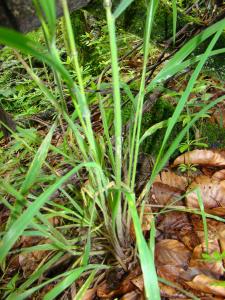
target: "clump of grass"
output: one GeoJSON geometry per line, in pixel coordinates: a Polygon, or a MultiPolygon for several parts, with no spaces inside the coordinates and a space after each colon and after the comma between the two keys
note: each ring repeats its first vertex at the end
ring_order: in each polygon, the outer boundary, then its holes
{"type": "MultiPolygon", "coordinates": [[[[143,236],[137,206],[146,196],[155,178],[177,148],[190,127],[209,109],[224,98],[222,97],[212,102],[199,111],[181,131],[169,147],[167,142],[180,117],[201,70],[208,57],[213,54],[213,48],[221,33],[225,24],[223,20],[211,26],[183,46],[165,65],[150,83],[146,85],[147,67],[152,28],[158,4],[157,0],[148,1],[143,50],[143,65],[138,95],[132,97],[134,115],[130,116],[129,136],[122,137],[123,126],[121,108],[122,95],[121,90],[121,82],[118,59],[116,31],[116,20],[130,4],[132,0],[123,0],[113,13],[111,0],[104,0],[108,30],[111,57],[113,100],[113,123],[112,125],[105,105],[106,101],[100,98],[99,104],[103,126],[103,135],[95,133],[91,118],[91,108],[88,95],[85,91],[82,69],[79,63],[78,53],[66,0],[61,0],[64,13],[65,31],[68,53],[71,60],[70,69],[66,69],[60,58],[59,52],[56,46],[56,13],[54,0],[36,0],[34,3],[41,22],[46,42],[45,47],[20,34],[8,29],[0,28],[0,42],[36,58],[51,67],[54,80],[54,87],[49,89],[32,67],[27,64],[18,52],[17,56],[26,70],[41,92],[55,109],[57,113],[54,123],[36,151],[22,182],[14,186],[12,182],[1,182],[5,192],[15,199],[13,206],[6,198],[2,202],[10,211],[10,216],[0,247],[0,260],[3,271],[7,255],[11,253],[13,246],[21,236],[43,236],[48,240],[41,244],[21,251],[48,250],[49,260],[41,264],[27,280],[10,293],[8,299],[18,298],[24,299],[51,282],[58,282],[44,297],[44,299],[54,299],[84,273],[89,276],[84,287],[79,292],[80,298],[91,283],[98,271],[108,268],[103,259],[97,264],[92,264],[92,258],[97,255],[105,256],[110,252],[116,261],[126,270],[126,249],[133,246],[129,234],[129,228],[132,217],[135,230],[138,255],[144,276],[146,299],[161,299],[154,262],[154,246],[155,236],[154,225],[148,243],[143,236]],[[157,127],[150,128],[141,136],[142,112],[145,94],[150,92],[163,81],[193,64],[196,66],[186,88],[179,101],[171,117],[157,127]],[[136,173],[140,146],[143,140],[162,126],[166,126],[165,135],[150,178],[138,199],[135,193],[136,173]],[[38,285],[34,285],[38,278],[66,253],[74,261],[68,270],[38,285]],[[62,176],[48,162],[48,158],[52,153],[59,154],[70,167],[62,176]],[[190,55],[200,43],[213,36],[205,52],[197,57],[189,59],[190,55]],[[51,144],[56,128],[61,128],[64,135],[63,148],[58,148],[51,144]],[[44,170],[50,176],[45,185],[41,185],[37,195],[31,190],[37,183],[37,179],[44,170]],[[50,221],[52,216],[63,219],[63,225],[55,228],[50,221]],[[70,114],[67,109],[66,93],[74,105],[74,111],[70,114]],[[63,203],[58,203],[52,199],[58,190],[63,196],[63,203]],[[74,187],[70,180],[75,177],[79,179],[79,188],[74,187]],[[75,237],[70,237],[70,230],[77,232],[75,237]],[[85,230],[85,237],[76,228],[85,230]],[[76,73],[76,80],[71,76],[70,72],[76,73]],[[63,121],[68,125],[64,129],[63,121]]],[[[174,7],[174,37],[176,28],[176,17],[175,4],[174,7]]],[[[16,141],[21,141],[20,136],[16,132],[12,135],[16,141]]],[[[22,139],[25,146],[30,152],[34,150],[22,139]]]]}

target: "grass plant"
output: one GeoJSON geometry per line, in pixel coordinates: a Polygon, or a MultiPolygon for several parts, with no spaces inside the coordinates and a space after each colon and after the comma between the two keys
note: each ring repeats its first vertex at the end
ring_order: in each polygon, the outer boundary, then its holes
{"type": "MultiPolygon", "coordinates": [[[[143,47],[143,61],[141,78],[137,95],[133,95],[129,86],[122,82],[118,57],[116,29],[116,20],[133,1],[123,0],[113,13],[111,0],[104,0],[111,52],[113,124],[112,125],[105,106],[106,100],[100,98],[99,105],[103,123],[103,132],[101,136],[95,132],[91,117],[91,107],[89,95],[85,92],[85,86],[66,0],[61,0],[64,13],[64,23],[68,48],[67,54],[71,61],[68,70],[62,61],[56,45],[56,12],[54,0],[34,0],[35,6],[40,19],[46,43],[46,48],[21,34],[7,28],[0,28],[0,43],[7,45],[24,54],[36,58],[50,67],[54,76],[54,88],[49,88],[35,72],[31,65],[26,63],[19,52],[18,56],[25,69],[57,113],[54,123],[33,156],[22,182],[2,182],[4,191],[16,200],[13,206],[5,197],[1,202],[10,209],[10,219],[0,244],[0,259],[2,270],[5,270],[7,254],[13,253],[13,247],[21,236],[38,236],[47,238],[49,242],[22,250],[22,252],[35,251],[48,251],[49,259],[43,261],[27,280],[15,289],[5,294],[5,299],[25,299],[49,283],[58,282],[55,286],[44,295],[44,300],[53,300],[83,274],[87,275],[84,285],[78,292],[76,299],[81,299],[99,271],[109,268],[104,259],[98,264],[91,263],[93,256],[104,257],[110,252],[118,263],[126,270],[126,253],[129,248],[134,247],[129,236],[129,227],[131,217],[135,229],[138,254],[144,278],[146,299],[157,300],[161,298],[154,261],[154,251],[155,231],[153,225],[149,242],[143,235],[137,207],[147,195],[157,174],[161,171],[188,131],[194,123],[216,104],[225,99],[221,97],[204,106],[198,113],[190,116],[190,121],[181,131],[171,145],[168,146],[168,140],[176,123],[182,120],[182,113],[204,64],[210,56],[225,52],[225,49],[213,49],[225,26],[225,20],[221,20],[194,37],[179,50],[163,67],[150,83],[146,85],[147,69],[151,39],[151,33],[158,4],[158,0],[148,0],[146,23],[143,47]],[[171,118],[154,125],[141,136],[142,112],[146,95],[151,92],[165,80],[187,68],[188,66],[194,69],[186,88],[171,118]],[[166,132],[151,176],[138,199],[135,189],[138,159],[141,144],[149,135],[166,126],[166,132]],[[36,286],[37,279],[58,260],[66,254],[73,258],[73,263],[70,269],[36,286]],[[126,90],[132,100],[134,114],[130,119],[130,131],[127,136],[123,136],[122,109],[123,90],[126,90]],[[57,154],[71,167],[62,175],[53,167],[48,168],[48,157],[57,154]],[[63,146],[58,149],[51,142],[57,128],[61,128],[63,132],[63,146]],[[211,38],[205,53],[190,59],[190,54],[204,41],[211,38]],[[74,105],[74,111],[69,114],[66,103],[66,93],[74,105]],[[49,220],[53,218],[63,218],[63,225],[54,227],[49,220]],[[64,202],[59,204],[53,198],[57,191],[63,194],[64,202]],[[80,189],[74,189],[69,180],[76,177],[80,183],[80,189]],[[38,180],[47,174],[46,183],[42,186],[38,180]],[[80,228],[85,229],[85,238],[76,230],[80,228]],[[78,235],[71,237],[68,232],[73,229],[78,235]],[[73,71],[76,75],[76,82],[71,75],[73,71]],[[40,192],[37,196],[34,192],[35,188],[40,192]],[[85,179],[81,178],[85,173],[85,179]]],[[[172,1],[174,21],[173,33],[175,41],[177,10],[176,12],[176,1],[172,1]]],[[[204,225],[207,217],[200,205],[204,225]]],[[[18,133],[14,133],[14,139],[18,140],[18,133]]],[[[203,227],[207,238],[207,226],[203,227]]]]}

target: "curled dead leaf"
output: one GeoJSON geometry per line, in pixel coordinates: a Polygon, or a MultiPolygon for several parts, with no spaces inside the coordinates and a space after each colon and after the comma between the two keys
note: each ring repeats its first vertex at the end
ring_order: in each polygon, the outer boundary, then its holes
{"type": "Polygon", "coordinates": [[[158,266],[169,265],[181,267],[186,267],[188,264],[189,260],[191,256],[191,252],[180,242],[176,240],[169,239],[165,239],[165,240],[160,241],[156,244],[155,251],[156,265],[158,266]]]}
{"type": "Polygon", "coordinates": [[[140,275],[131,280],[134,285],[140,290],[138,291],[143,291],[144,289],[144,284],[143,275],[140,275]]]}
{"type": "MultiPolygon", "coordinates": [[[[185,300],[187,299],[186,296],[178,291],[177,290],[176,288],[169,286],[160,282],[159,285],[162,298],[163,297],[170,299],[181,299],[185,300]]],[[[181,286],[178,287],[182,288],[181,286]]]]}
{"type": "Polygon", "coordinates": [[[157,272],[158,276],[163,278],[167,280],[172,282],[176,282],[180,277],[184,271],[184,269],[183,268],[179,266],[175,266],[171,264],[170,265],[166,265],[158,266],[157,268],[157,272]]]}
{"type": "Polygon", "coordinates": [[[186,177],[177,175],[177,174],[172,171],[168,169],[167,169],[158,174],[155,179],[154,183],[158,182],[173,187],[182,191],[186,191],[185,190],[188,184],[188,181],[186,177]]]}
{"type": "Polygon", "coordinates": [[[193,249],[199,242],[193,229],[192,223],[190,221],[187,214],[186,213],[173,211],[174,212],[168,212],[158,217],[157,229],[159,234],[160,234],[160,239],[163,238],[172,239],[176,239],[180,241],[189,249],[193,249]]]}
{"type": "Polygon", "coordinates": [[[108,279],[104,281],[98,286],[97,291],[97,297],[105,299],[112,298],[117,296],[121,296],[134,290],[135,288],[134,284],[132,283],[132,279],[133,279],[139,275],[140,275],[140,270],[139,268],[135,268],[134,270],[130,272],[128,276],[121,280],[120,278],[116,278],[116,274],[114,274],[115,279],[111,278],[111,281],[108,279]]]}
{"type": "Polygon", "coordinates": [[[140,295],[140,293],[136,291],[132,291],[132,292],[126,294],[119,300],[142,300],[146,299],[144,298],[144,294],[142,292],[140,295]]]}
{"type": "MultiPolygon", "coordinates": [[[[197,246],[195,248],[192,255],[189,265],[189,267],[197,269],[201,272],[198,273],[204,273],[205,275],[212,276],[218,279],[224,274],[223,266],[223,262],[221,261],[214,261],[204,260],[203,258],[203,254],[207,252],[206,251],[205,243],[197,246]]],[[[213,240],[208,243],[208,252],[209,254],[213,254],[215,252],[220,252],[220,248],[219,244],[217,240],[213,240]]]]}
{"type": "Polygon", "coordinates": [[[203,203],[205,209],[210,209],[220,207],[225,207],[225,180],[220,181],[220,182],[216,180],[213,180],[209,177],[205,176],[198,176],[200,177],[196,178],[194,182],[192,182],[187,191],[191,191],[186,197],[187,201],[187,206],[190,207],[195,208],[199,208],[199,204],[198,197],[196,191],[192,191],[193,190],[199,188],[200,190],[201,195],[203,203]]]}
{"type": "Polygon", "coordinates": [[[194,277],[194,279],[192,281],[186,282],[187,285],[193,289],[199,291],[206,293],[208,293],[219,296],[225,297],[225,287],[221,286],[218,285],[222,283],[223,282],[210,277],[203,274],[201,274],[194,277]]]}
{"type": "Polygon", "coordinates": [[[221,169],[223,170],[220,170],[214,173],[212,177],[212,179],[220,181],[223,180],[225,180],[225,169],[221,169]]]}
{"type": "Polygon", "coordinates": [[[173,203],[177,205],[178,205],[181,203],[179,199],[180,199],[182,192],[181,190],[163,183],[159,182],[155,182],[151,190],[151,196],[150,203],[159,205],[163,205],[164,206],[173,203]]]}
{"type": "Polygon", "coordinates": [[[180,164],[192,164],[205,166],[220,167],[225,166],[225,151],[213,150],[199,150],[197,149],[183,154],[176,158],[174,162],[173,161],[173,166],[176,166],[180,164]]]}

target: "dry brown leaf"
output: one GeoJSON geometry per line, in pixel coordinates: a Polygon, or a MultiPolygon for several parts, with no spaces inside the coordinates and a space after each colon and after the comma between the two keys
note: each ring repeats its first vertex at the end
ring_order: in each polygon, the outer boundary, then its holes
{"type": "Polygon", "coordinates": [[[188,249],[193,249],[197,244],[198,246],[199,242],[193,229],[192,223],[190,221],[187,214],[182,212],[178,212],[174,211],[175,212],[169,212],[158,217],[157,228],[158,232],[160,235],[160,240],[161,238],[172,239],[176,239],[181,241],[188,249]]]}
{"type": "Polygon", "coordinates": [[[134,285],[140,290],[138,291],[143,291],[144,289],[144,284],[143,275],[140,275],[131,280],[134,285]]]}
{"type": "Polygon", "coordinates": [[[221,169],[223,170],[220,170],[214,173],[212,177],[212,179],[220,181],[223,180],[225,180],[225,169],[221,169]]]}
{"type": "Polygon", "coordinates": [[[225,287],[213,285],[217,283],[218,284],[223,282],[221,281],[219,281],[203,274],[199,274],[201,275],[197,275],[192,281],[186,282],[187,285],[193,289],[206,293],[214,294],[215,295],[225,297],[225,287]]]}
{"type": "Polygon", "coordinates": [[[176,240],[169,239],[165,239],[156,243],[155,251],[156,265],[158,266],[169,265],[181,267],[186,267],[191,256],[191,252],[180,242],[176,240]]]}
{"type": "Polygon", "coordinates": [[[19,270],[20,266],[19,259],[19,255],[14,255],[10,256],[10,257],[8,261],[7,268],[7,274],[8,276],[12,276],[19,270]]]}
{"type": "Polygon", "coordinates": [[[132,292],[126,294],[121,298],[119,299],[122,300],[143,300],[145,299],[144,296],[143,292],[142,294],[141,294],[136,291],[132,291],[132,292]]]}
{"type": "MultiPolygon", "coordinates": [[[[208,236],[209,240],[214,240],[219,239],[222,237],[225,230],[225,224],[221,222],[215,220],[209,219],[207,219],[207,226],[208,236]]],[[[193,228],[197,235],[200,241],[200,243],[204,243],[205,240],[203,223],[202,220],[201,216],[197,215],[192,215],[191,218],[193,226],[193,228]]]]}
{"type": "Polygon", "coordinates": [[[122,295],[126,293],[130,292],[134,290],[134,286],[130,280],[128,281],[127,281],[125,285],[122,283],[116,288],[115,289],[110,287],[108,283],[105,280],[97,289],[97,296],[100,298],[106,299],[111,298],[122,295]]]}
{"type": "Polygon", "coordinates": [[[205,209],[210,209],[220,207],[225,207],[225,180],[220,181],[220,182],[216,180],[212,180],[210,177],[204,176],[200,176],[196,178],[194,182],[192,182],[187,191],[192,191],[186,197],[187,201],[187,206],[190,207],[195,208],[199,208],[198,198],[197,195],[196,191],[191,190],[198,188],[200,189],[200,191],[205,209]]]}
{"type": "Polygon", "coordinates": [[[173,163],[173,166],[176,166],[180,164],[195,164],[197,165],[217,167],[220,166],[220,167],[225,166],[225,151],[213,150],[192,150],[194,151],[187,152],[177,157],[173,163]]]}
{"type": "Polygon", "coordinates": [[[174,233],[178,231],[180,232],[183,229],[191,229],[192,227],[192,225],[189,220],[186,213],[178,212],[177,212],[173,211],[175,212],[170,212],[163,215],[159,221],[157,227],[157,229],[163,231],[161,232],[170,233],[174,233]]]}
{"type": "Polygon", "coordinates": [[[83,300],[93,300],[95,298],[96,294],[97,288],[94,288],[87,290],[82,299],[83,300]]]}
{"type": "Polygon", "coordinates": [[[183,176],[180,176],[175,173],[172,171],[168,169],[163,171],[159,174],[157,176],[154,182],[154,183],[159,182],[163,184],[164,184],[168,185],[177,189],[179,189],[184,192],[188,184],[187,178],[183,176]]]}
{"type": "Polygon", "coordinates": [[[49,251],[32,251],[34,252],[26,253],[26,252],[19,254],[19,264],[23,271],[23,274],[25,278],[32,274],[37,268],[38,266],[41,262],[43,260],[46,258],[49,251]]]}
{"type": "Polygon", "coordinates": [[[157,266],[157,272],[158,276],[159,276],[167,280],[172,282],[176,282],[180,277],[184,271],[184,269],[183,268],[179,266],[175,266],[170,264],[171,265],[167,265],[157,266]]]}
{"type": "MultiPolygon", "coordinates": [[[[185,296],[176,289],[175,288],[164,284],[160,282],[159,283],[159,284],[161,296],[169,299],[181,299],[185,300],[187,299],[186,296],[185,296]]],[[[181,289],[182,287],[178,285],[181,289]]]]}
{"type": "MultiPolygon", "coordinates": [[[[212,276],[218,279],[224,274],[222,261],[213,261],[202,260],[202,255],[207,252],[206,251],[205,243],[197,246],[195,248],[193,252],[191,260],[190,259],[189,267],[194,268],[200,271],[199,273],[203,273],[207,275],[212,276]]],[[[215,251],[220,252],[220,248],[219,244],[217,240],[215,240],[208,243],[209,248],[208,249],[208,253],[212,255],[215,251]]]]}
{"type": "MultiPolygon", "coordinates": [[[[150,206],[145,206],[142,218],[142,222],[141,226],[143,233],[150,231],[151,227],[151,223],[153,219],[153,216],[152,211],[150,206]]],[[[137,239],[136,238],[134,226],[133,221],[131,224],[130,231],[130,235],[133,240],[137,239]]],[[[141,207],[137,208],[139,216],[141,215],[141,207]]]]}
{"type": "Polygon", "coordinates": [[[155,182],[151,190],[151,196],[150,203],[164,206],[169,204],[174,203],[177,205],[181,204],[181,201],[177,199],[179,199],[182,193],[182,191],[181,190],[159,182],[155,182]]]}
{"type": "Polygon", "coordinates": [[[205,212],[212,215],[216,215],[221,217],[225,216],[225,207],[215,207],[217,208],[208,209],[204,210],[207,211],[205,212]]]}
{"type": "MultiPolygon", "coordinates": [[[[136,268],[126,277],[122,280],[118,280],[118,278],[114,278],[114,283],[112,278],[111,282],[108,281],[110,280],[106,280],[100,284],[97,288],[97,296],[104,299],[112,298],[114,297],[123,295],[132,291],[136,288],[135,287],[132,282],[132,278],[133,279],[139,275],[140,275],[140,269],[136,268]]],[[[116,277],[116,274],[113,276],[116,277]]]]}

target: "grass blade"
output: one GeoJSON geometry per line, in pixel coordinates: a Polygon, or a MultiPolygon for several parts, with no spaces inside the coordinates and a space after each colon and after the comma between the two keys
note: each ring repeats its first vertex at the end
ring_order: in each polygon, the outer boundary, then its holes
{"type": "Polygon", "coordinates": [[[213,101],[200,110],[195,116],[178,135],[173,142],[165,154],[162,158],[154,172],[155,173],[151,175],[150,179],[147,183],[140,196],[139,197],[138,202],[140,202],[145,196],[149,191],[154,180],[156,176],[162,169],[168,161],[171,156],[175,151],[178,147],[183,138],[187,132],[199,118],[200,118],[209,110],[214,106],[219,103],[225,99],[225,96],[222,96],[217,99],[213,101]]]}
{"type": "Polygon", "coordinates": [[[68,287],[85,271],[86,267],[79,267],[81,268],[74,269],[71,273],[52,289],[44,296],[43,300],[51,300],[56,299],[56,297],[68,287]]]}
{"type": "Polygon", "coordinates": [[[132,140],[131,142],[130,157],[128,175],[128,181],[130,181],[130,185],[132,190],[134,189],[136,174],[137,164],[139,149],[139,142],[141,129],[142,115],[143,105],[145,93],[145,83],[146,77],[147,67],[149,52],[149,46],[152,29],[155,13],[158,6],[158,0],[153,0],[149,2],[147,9],[147,15],[145,29],[144,40],[144,44],[143,48],[144,54],[143,67],[140,86],[139,91],[137,98],[137,104],[134,123],[132,134],[132,140]]]}
{"type": "Polygon", "coordinates": [[[173,42],[175,46],[176,31],[177,23],[177,5],[176,1],[177,2],[176,0],[172,0],[173,17],[173,42]]]}
{"type": "Polygon", "coordinates": [[[134,0],[122,0],[113,13],[113,15],[115,19],[119,17],[125,10],[133,1],[134,0]]]}
{"type": "Polygon", "coordinates": [[[39,210],[48,200],[51,195],[65,182],[73,175],[79,171],[82,167],[91,168],[100,168],[95,163],[91,162],[87,163],[83,163],[74,168],[69,172],[61,178],[54,184],[51,186],[32,203],[12,225],[7,232],[3,238],[0,245],[0,262],[2,262],[5,258],[11,248],[26,228],[32,221],[33,217],[37,214],[39,210]]]}
{"type": "Polygon", "coordinates": [[[56,123],[54,123],[49,132],[43,141],[41,145],[36,153],[24,180],[20,190],[20,193],[24,195],[28,192],[31,187],[35,182],[39,174],[43,164],[47,156],[50,144],[51,144],[52,137],[56,127],[56,123]]]}
{"type": "Polygon", "coordinates": [[[82,300],[85,293],[89,287],[93,280],[95,275],[96,275],[96,270],[93,270],[85,282],[80,289],[77,294],[74,298],[73,300],[82,300]]]}
{"type": "Polygon", "coordinates": [[[75,88],[73,80],[69,73],[61,63],[52,55],[46,53],[46,49],[41,45],[36,42],[34,42],[27,37],[13,30],[1,27],[0,28],[0,43],[21,51],[22,52],[26,54],[31,55],[44,62],[61,74],[62,78],[66,81],[68,85],[71,89],[75,88]]]}
{"type": "Polygon", "coordinates": [[[146,297],[147,300],[160,300],[160,290],[158,284],[158,280],[155,268],[154,259],[154,257],[151,249],[149,249],[142,232],[140,221],[135,204],[135,197],[133,193],[131,193],[125,192],[125,195],[128,202],[129,207],[132,217],[134,225],[137,243],[140,259],[144,280],[146,297]]]}
{"type": "Polygon", "coordinates": [[[147,92],[151,91],[156,84],[161,82],[172,76],[177,73],[177,66],[179,66],[184,60],[186,58],[204,41],[212,35],[218,31],[225,27],[225,19],[222,20],[214,24],[190,40],[166,63],[164,67],[156,76],[151,82],[147,88],[147,92]]]}
{"type": "Polygon", "coordinates": [[[197,188],[196,192],[199,206],[200,208],[202,218],[204,234],[204,239],[206,247],[206,252],[209,253],[209,243],[208,234],[207,221],[205,212],[204,207],[204,205],[201,193],[199,188],[197,188]]]}
{"type": "Polygon", "coordinates": [[[57,296],[73,283],[84,271],[89,269],[91,268],[100,269],[105,268],[104,266],[100,265],[89,265],[85,267],[81,267],[74,270],[64,279],[51,290],[44,296],[43,300],[52,300],[56,299],[57,296]]]}
{"type": "Polygon", "coordinates": [[[155,166],[152,173],[152,176],[154,176],[154,170],[157,166],[157,165],[160,161],[164,151],[166,144],[171,133],[173,128],[177,122],[178,119],[184,107],[193,88],[198,76],[212,49],[217,41],[223,30],[224,29],[219,29],[211,41],[204,54],[201,58],[189,81],[187,87],[182,96],[170,120],[163,140],[162,145],[158,154],[155,166]]]}
{"type": "Polygon", "coordinates": [[[54,36],[56,27],[56,15],[55,0],[39,0],[41,6],[45,14],[46,19],[49,26],[50,31],[52,36],[54,36]]]}
{"type": "Polygon", "coordinates": [[[121,209],[121,194],[120,189],[121,185],[122,163],[122,123],[121,104],[120,85],[120,81],[118,59],[117,45],[116,38],[115,19],[113,16],[111,10],[111,1],[105,1],[104,3],[106,11],[107,21],[108,28],[110,41],[111,59],[112,66],[113,88],[114,112],[114,120],[115,142],[115,181],[118,189],[115,196],[113,214],[112,212],[113,230],[115,227],[115,222],[117,225],[117,231],[119,239],[123,244],[124,242],[121,209]]]}

